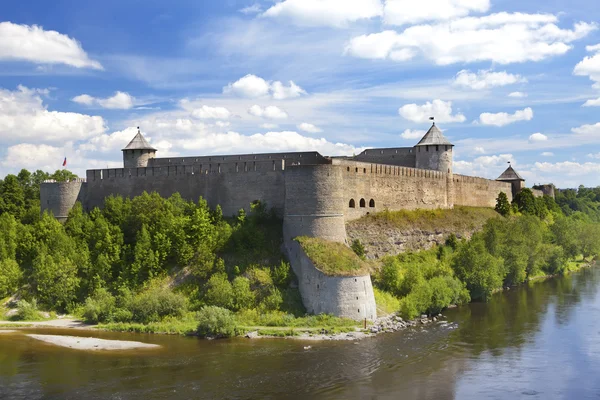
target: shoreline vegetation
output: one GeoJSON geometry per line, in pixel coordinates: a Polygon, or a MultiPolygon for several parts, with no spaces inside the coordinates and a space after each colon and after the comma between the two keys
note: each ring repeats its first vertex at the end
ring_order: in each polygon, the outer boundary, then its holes
{"type": "Polygon", "coordinates": [[[0,320],[8,319],[12,325],[51,320],[58,315],[69,314],[101,329],[127,332],[193,334],[205,337],[228,337],[240,335],[279,337],[355,338],[432,321],[447,307],[486,300],[501,289],[576,270],[600,254],[600,188],[557,191],[556,200],[547,196],[537,198],[526,188],[510,203],[500,194],[495,211],[461,207],[451,210],[386,211],[351,223],[394,226],[398,229],[436,229],[436,220],[442,228],[479,229],[467,239],[450,234],[442,244],[426,250],[412,251],[366,260],[365,245],[356,239],[349,248],[320,239],[297,238],[319,269],[330,274],[371,273],[380,320],[372,324],[324,315],[306,315],[293,271],[282,253],[282,222],[264,203],[253,202],[248,213],[241,209],[235,216],[223,216],[220,207],[211,210],[203,199],[188,202],[176,194],[167,199],[148,192],[130,200],[117,196],[107,197],[103,208],[86,212],[77,203],[64,224],[39,211],[39,181],[44,173],[23,171],[0,180],[0,300],[0,320]]]}

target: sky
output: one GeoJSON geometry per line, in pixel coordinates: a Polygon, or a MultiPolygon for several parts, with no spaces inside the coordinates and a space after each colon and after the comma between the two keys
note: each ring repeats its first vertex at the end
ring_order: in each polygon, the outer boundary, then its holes
{"type": "Polygon", "coordinates": [[[600,8],[595,0],[231,0],[218,1],[186,0],[114,0],[92,1],[2,0],[0,7],[0,177],[23,169],[59,170],[66,156],[67,168],[83,176],[86,169],[123,167],[121,151],[140,129],[162,157],[198,155],[317,150],[324,155],[352,155],[372,147],[412,147],[430,126],[430,115],[455,147],[454,172],[494,179],[502,173],[509,161],[526,179],[528,185],[551,182],[562,188],[600,185],[600,8]]]}

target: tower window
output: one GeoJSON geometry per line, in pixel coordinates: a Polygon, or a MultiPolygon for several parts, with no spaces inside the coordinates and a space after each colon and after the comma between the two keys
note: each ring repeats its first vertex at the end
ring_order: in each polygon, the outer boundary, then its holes
{"type": "Polygon", "coordinates": [[[366,206],[366,202],[364,198],[360,200],[360,206],[361,208],[365,208],[366,206]]]}
{"type": "Polygon", "coordinates": [[[426,152],[430,151],[429,150],[429,146],[427,144],[426,148],[426,152]]]}
{"type": "Polygon", "coordinates": [[[353,199],[352,198],[349,202],[349,208],[355,208],[355,200],[353,199]]]}
{"type": "Polygon", "coordinates": [[[440,146],[436,145],[436,152],[439,151],[439,147],[440,146]]]}
{"type": "Polygon", "coordinates": [[[369,207],[373,208],[375,207],[375,203],[374,199],[371,199],[369,203],[369,207]]]}

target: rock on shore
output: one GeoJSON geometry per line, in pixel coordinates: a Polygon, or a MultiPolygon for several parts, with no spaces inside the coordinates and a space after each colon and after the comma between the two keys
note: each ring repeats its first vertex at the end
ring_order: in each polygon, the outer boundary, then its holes
{"type": "Polygon", "coordinates": [[[159,348],[159,345],[131,341],[109,340],[87,337],[52,335],[28,334],[28,337],[58,346],[70,348],[78,350],[121,350],[142,349],[159,348]]]}

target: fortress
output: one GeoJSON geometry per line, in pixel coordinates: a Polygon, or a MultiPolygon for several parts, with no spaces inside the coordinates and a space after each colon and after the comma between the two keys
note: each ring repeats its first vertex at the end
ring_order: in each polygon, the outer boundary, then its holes
{"type": "MultiPolygon", "coordinates": [[[[327,276],[315,268],[294,238],[301,236],[312,236],[347,244],[345,223],[368,214],[386,210],[451,208],[455,206],[494,207],[499,193],[506,193],[509,200],[524,187],[524,179],[510,167],[496,180],[453,174],[453,146],[434,123],[426,134],[414,147],[368,149],[353,157],[326,157],[316,152],[302,152],[186,157],[156,158],[156,151],[139,132],[123,150],[124,168],[87,170],[86,178],[68,182],[46,182],[41,185],[41,206],[60,220],[65,220],[77,200],[88,210],[101,206],[108,195],[131,197],[155,191],[165,198],[177,192],[185,199],[196,201],[202,196],[212,208],[221,205],[224,215],[232,215],[242,208],[248,209],[251,202],[259,200],[271,207],[282,217],[285,249],[299,281],[299,287],[307,312],[326,313],[357,319],[375,319],[376,309],[370,276],[344,277],[327,276]]],[[[535,196],[542,196],[542,191],[534,190],[535,196]]]]}

